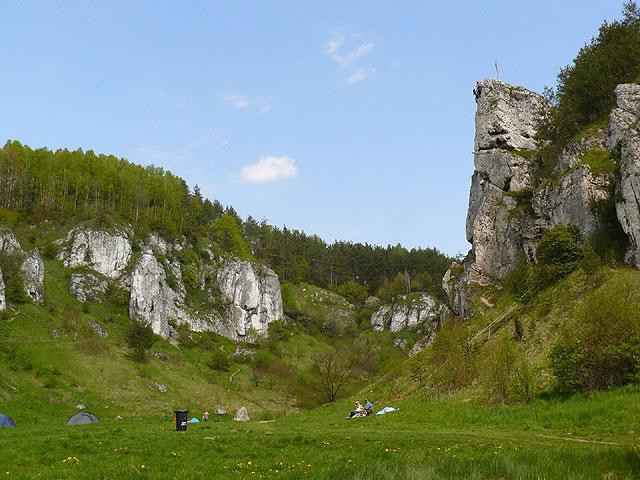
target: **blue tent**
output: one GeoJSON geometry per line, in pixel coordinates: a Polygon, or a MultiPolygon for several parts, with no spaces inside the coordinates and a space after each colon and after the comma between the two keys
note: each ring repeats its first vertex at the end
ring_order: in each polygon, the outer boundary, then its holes
{"type": "Polygon", "coordinates": [[[190,420],[190,423],[199,423],[201,422],[197,419],[199,418],[194,417],[190,420]]]}
{"type": "Polygon", "coordinates": [[[0,414],[0,427],[16,427],[16,424],[12,418],[3,414],[0,414]]]}

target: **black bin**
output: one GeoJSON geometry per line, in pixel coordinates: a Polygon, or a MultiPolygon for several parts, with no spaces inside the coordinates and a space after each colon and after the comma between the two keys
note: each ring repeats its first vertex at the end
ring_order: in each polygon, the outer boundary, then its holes
{"type": "Polygon", "coordinates": [[[175,413],[176,425],[176,431],[186,431],[188,422],[187,423],[189,410],[175,410],[174,413],[175,413]]]}

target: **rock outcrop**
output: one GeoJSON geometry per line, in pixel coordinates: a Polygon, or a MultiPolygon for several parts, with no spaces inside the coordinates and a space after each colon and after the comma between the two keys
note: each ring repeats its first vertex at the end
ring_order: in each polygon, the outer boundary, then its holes
{"type": "Polygon", "coordinates": [[[396,298],[392,304],[382,306],[371,316],[371,323],[374,330],[381,331],[387,329],[392,332],[396,332],[407,329],[417,329],[436,330],[439,326],[439,316],[440,306],[437,301],[427,294],[423,293],[418,295],[413,294],[400,296],[396,298]]]}
{"type": "Polygon", "coordinates": [[[602,169],[602,163],[609,155],[608,150],[619,150],[621,178],[617,196],[624,200],[617,203],[618,217],[631,242],[627,262],[640,266],[640,211],[636,192],[640,193],[640,145],[638,130],[640,103],[640,86],[623,84],[617,88],[618,108],[612,113],[606,138],[604,130],[593,132],[569,145],[557,156],[555,168],[542,180],[536,158],[536,127],[547,107],[542,97],[519,87],[513,87],[497,80],[478,82],[475,92],[477,104],[474,165],[466,227],[467,240],[472,244],[471,250],[462,263],[453,265],[443,278],[443,287],[448,296],[450,306],[456,314],[466,318],[472,314],[472,285],[489,285],[501,281],[515,266],[520,259],[536,262],[536,246],[546,231],[559,224],[575,224],[586,239],[602,225],[594,207],[601,202],[612,202],[612,194],[616,178],[613,161],[602,169]],[[597,165],[590,161],[594,158],[600,159],[597,165]]]}
{"type": "Polygon", "coordinates": [[[20,267],[21,274],[23,278],[25,292],[30,299],[35,303],[42,303],[44,300],[43,294],[44,290],[44,264],[37,249],[35,249],[25,258],[20,267]]]}
{"type": "Polygon", "coordinates": [[[88,267],[103,275],[112,278],[119,278],[127,267],[133,250],[129,239],[130,233],[124,230],[112,232],[83,228],[77,228],[70,231],[65,239],[59,242],[62,246],[57,258],[62,261],[66,268],[88,267]]]}
{"type": "Polygon", "coordinates": [[[619,221],[629,240],[629,247],[625,259],[630,264],[640,269],[640,85],[628,84],[621,84],[616,89],[617,107],[613,111],[609,120],[607,139],[607,146],[619,155],[620,167],[620,179],[617,188],[617,195],[616,210],[619,221]]]}
{"type": "Polygon", "coordinates": [[[523,240],[521,235],[522,219],[514,211],[518,205],[516,195],[532,188],[533,167],[530,161],[518,152],[535,148],[536,125],[546,106],[542,97],[530,91],[495,80],[480,81],[476,88],[477,110],[475,120],[476,125],[475,146],[475,171],[473,175],[466,226],[467,239],[472,245],[472,258],[467,263],[466,273],[469,281],[482,284],[487,284],[504,277],[509,271],[522,251],[523,240]]]}
{"type": "Polygon", "coordinates": [[[0,226],[0,254],[2,254],[10,256],[23,253],[22,247],[15,237],[11,230],[4,226],[0,226]]]}
{"type": "Polygon", "coordinates": [[[176,293],[166,284],[166,275],[163,267],[151,252],[146,252],[139,259],[131,275],[131,286],[129,308],[129,314],[132,319],[149,324],[155,333],[164,337],[168,337],[170,332],[168,320],[172,319],[171,314],[175,307],[176,293]]]}
{"type": "Polygon", "coordinates": [[[1,268],[0,270],[0,311],[2,311],[6,310],[7,306],[6,299],[6,288],[3,277],[1,268]]]}
{"type": "Polygon", "coordinates": [[[171,334],[170,321],[179,324],[187,323],[193,331],[212,331],[235,340],[243,340],[252,332],[260,336],[267,336],[269,323],[283,318],[283,313],[279,282],[276,274],[268,268],[232,258],[223,262],[219,266],[203,262],[200,266],[200,288],[206,292],[210,302],[207,308],[197,311],[189,307],[187,300],[187,291],[183,282],[180,263],[171,258],[170,253],[176,246],[157,239],[144,246],[142,254],[131,273],[129,310],[130,318],[150,324],[156,334],[167,337],[171,334]],[[163,264],[157,258],[153,250],[167,254],[163,264]],[[205,279],[205,272],[213,276],[214,285],[209,285],[205,279]]]}
{"type": "Polygon", "coordinates": [[[267,336],[269,323],[283,318],[283,309],[280,286],[277,275],[271,270],[261,265],[252,264],[251,262],[234,259],[229,259],[219,269],[216,276],[216,281],[223,298],[229,305],[229,311],[230,321],[226,333],[229,338],[242,339],[252,331],[261,336],[267,336]]]}
{"type": "Polygon", "coordinates": [[[108,290],[109,285],[106,279],[96,274],[88,273],[75,273],[71,275],[71,280],[70,293],[81,302],[92,301],[101,302],[108,290]]]}

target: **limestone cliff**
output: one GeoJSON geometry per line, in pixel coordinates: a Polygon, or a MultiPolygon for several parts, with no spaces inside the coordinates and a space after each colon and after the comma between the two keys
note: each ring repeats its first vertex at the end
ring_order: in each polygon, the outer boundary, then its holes
{"type": "Polygon", "coordinates": [[[2,276],[2,271],[0,268],[0,311],[2,311],[6,310],[7,306],[6,299],[6,287],[4,281],[3,274],[2,276]]]}
{"type": "Polygon", "coordinates": [[[625,84],[616,87],[617,107],[613,111],[610,117],[607,138],[607,146],[619,155],[620,167],[620,180],[617,186],[617,198],[616,207],[618,218],[622,227],[629,239],[629,247],[625,260],[636,267],[640,267],[640,85],[625,84]]]}
{"type": "Polygon", "coordinates": [[[535,247],[547,230],[558,224],[575,224],[585,239],[599,228],[600,221],[593,206],[600,202],[612,201],[613,188],[618,190],[617,214],[623,228],[629,237],[630,247],[627,256],[627,263],[640,266],[640,211],[638,204],[640,189],[640,148],[639,133],[640,87],[636,85],[620,85],[616,90],[619,105],[611,114],[608,131],[593,131],[567,146],[557,157],[555,166],[545,179],[541,180],[539,166],[536,162],[536,127],[548,108],[542,97],[520,87],[514,87],[498,80],[486,80],[478,83],[475,90],[477,106],[474,163],[465,233],[472,247],[462,263],[455,263],[444,276],[443,285],[453,312],[464,317],[471,315],[471,298],[472,284],[487,285],[499,282],[513,269],[519,259],[536,262],[535,247]],[[608,170],[595,169],[587,159],[595,152],[606,152],[607,148],[619,156],[620,181],[616,185],[616,175],[608,170]]]}
{"type": "Polygon", "coordinates": [[[112,278],[118,278],[128,265],[132,252],[130,237],[130,231],[123,229],[119,231],[109,232],[101,230],[84,228],[77,228],[71,230],[65,239],[58,242],[62,247],[58,254],[58,259],[62,261],[66,268],[88,267],[103,275],[112,278]]]}
{"type": "MultiPolygon", "coordinates": [[[[23,249],[11,230],[5,226],[0,225],[0,255],[11,257],[19,266],[19,280],[22,284],[24,292],[29,299],[35,303],[42,303],[44,300],[44,264],[37,249],[27,252],[23,249]]],[[[7,308],[5,279],[0,270],[0,311],[7,308]]]]}
{"type": "Polygon", "coordinates": [[[42,303],[44,300],[44,277],[45,273],[44,268],[44,264],[37,249],[35,249],[25,258],[21,265],[20,270],[23,278],[25,293],[34,303],[42,303]]]}
{"type": "Polygon", "coordinates": [[[435,330],[439,327],[439,317],[441,305],[433,298],[427,294],[418,294],[402,295],[395,299],[393,303],[387,305],[383,305],[371,316],[371,323],[374,330],[378,331],[389,330],[392,332],[396,332],[407,329],[430,331],[435,330]]]}

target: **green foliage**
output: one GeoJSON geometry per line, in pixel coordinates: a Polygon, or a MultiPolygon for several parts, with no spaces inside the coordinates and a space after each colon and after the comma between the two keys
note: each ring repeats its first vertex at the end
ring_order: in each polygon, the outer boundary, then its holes
{"type": "Polygon", "coordinates": [[[629,240],[620,223],[617,217],[616,208],[613,198],[606,198],[608,199],[598,200],[591,203],[591,210],[598,220],[598,228],[592,233],[588,239],[588,243],[592,246],[595,253],[604,261],[610,264],[621,263],[627,250],[629,240]]]}
{"type": "Polygon", "coordinates": [[[454,319],[445,322],[428,352],[428,361],[431,366],[431,387],[435,392],[448,393],[453,392],[469,386],[477,374],[476,364],[477,356],[473,347],[468,342],[470,336],[461,323],[454,319]]]}
{"type": "Polygon", "coordinates": [[[525,355],[519,355],[515,362],[512,374],[511,388],[513,396],[528,405],[540,391],[540,378],[539,371],[532,362],[527,359],[525,355]]]}
{"type": "Polygon", "coordinates": [[[510,151],[510,153],[514,155],[519,156],[528,160],[532,160],[537,154],[537,150],[521,150],[515,149],[510,151]]]}
{"type": "Polygon", "coordinates": [[[0,267],[5,285],[5,293],[6,299],[9,304],[20,304],[29,302],[29,298],[26,294],[22,275],[20,271],[20,259],[17,257],[9,257],[0,255],[0,267]]]}
{"type": "Polygon", "coordinates": [[[521,317],[516,317],[514,320],[514,338],[517,340],[523,340],[524,336],[524,328],[521,317]]]}
{"type": "Polygon", "coordinates": [[[182,279],[185,286],[188,291],[194,291],[198,289],[200,285],[200,278],[198,265],[193,263],[189,263],[187,264],[183,264],[181,268],[182,274],[182,279]]]}
{"type": "Polygon", "coordinates": [[[338,286],[335,292],[344,297],[348,300],[353,304],[359,307],[363,306],[366,299],[369,295],[367,287],[353,280],[351,280],[338,286]]]}
{"type": "Polygon", "coordinates": [[[508,403],[510,398],[512,374],[516,358],[516,351],[514,345],[508,337],[504,337],[497,345],[496,349],[491,356],[489,365],[486,385],[489,398],[492,402],[499,403],[508,403]]]}
{"type": "Polygon", "coordinates": [[[376,295],[383,303],[390,303],[397,296],[409,293],[411,288],[410,278],[404,273],[398,273],[390,283],[385,277],[377,292],[376,295]]]}
{"type": "Polygon", "coordinates": [[[575,225],[569,224],[560,224],[548,230],[538,244],[536,250],[536,255],[538,263],[536,271],[545,284],[549,284],[567,275],[577,268],[582,257],[582,250],[580,242],[580,231],[575,225]]]}
{"type": "Polygon", "coordinates": [[[607,114],[615,104],[614,89],[618,84],[634,82],[640,75],[640,15],[636,2],[626,2],[622,19],[609,23],[603,23],[597,36],[588,44],[582,48],[570,66],[564,68],[559,72],[556,90],[550,92],[551,108],[547,122],[540,127],[540,137],[544,140],[549,140],[558,145],[565,145],[583,128],[607,114]]]}
{"type": "Polygon", "coordinates": [[[207,361],[207,366],[212,369],[218,371],[225,372],[229,370],[231,363],[228,356],[222,351],[218,349],[214,349],[207,361]]]}
{"type": "Polygon", "coordinates": [[[293,292],[291,283],[286,282],[281,285],[281,296],[285,313],[290,314],[290,312],[298,312],[298,306],[293,292]]]}
{"type": "Polygon", "coordinates": [[[521,216],[528,212],[533,213],[532,206],[533,190],[530,188],[525,188],[521,190],[505,192],[504,194],[507,196],[515,199],[517,203],[515,208],[511,210],[510,215],[522,217],[521,216]]]}
{"type": "Polygon", "coordinates": [[[223,214],[209,225],[209,235],[226,250],[230,253],[244,259],[250,259],[253,257],[249,246],[242,236],[242,230],[237,218],[229,214],[223,214]]]}
{"type": "Polygon", "coordinates": [[[602,265],[602,261],[595,251],[590,243],[586,243],[583,252],[583,256],[582,260],[580,264],[581,268],[588,274],[592,274],[598,270],[602,265]]]}
{"type": "Polygon", "coordinates": [[[50,259],[54,259],[58,253],[58,249],[57,245],[53,242],[48,242],[45,246],[43,250],[43,254],[45,258],[50,259]]]}
{"type": "Polygon", "coordinates": [[[297,283],[304,281],[320,287],[335,290],[337,286],[353,280],[368,287],[369,294],[374,294],[386,279],[392,279],[399,273],[409,273],[411,283],[420,282],[421,287],[436,297],[443,298],[444,294],[441,287],[443,276],[453,260],[434,248],[422,248],[406,249],[399,245],[382,247],[367,244],[337,241],[329,245],[315,235],[308,235],[301,231],[289,229],[285,226],[281,229],[271,226],[264,221],[259,223],[250,216],[243,224],[245,239],[251,244],[256,257],[271,266],[282,280],[297,283]]]}
{"type": "Polygon", "coordinates": [[[568,328],[554,347],[550,355],[551,367],[560,391],[571,392],[606,388],[640,382],[640,302],[638,285],[625,277],[607,285],[597,292],[577,311],[575,324],[568,328]]]}
{"type": "Polygon", "coordinates": [[[129,323],[129,328],[126,335],[126,340],[127,344],[132,351],[132,356],[135,361],[142,362],[146,359],[146,351],[152,347],[156,338],[150,325],[133,320],[129,323]]]}
{"type": "Polygon", "coordinates": [[[299,283],[304,282],[308,282],[310,278],[310,265],[308,261],[304,258],[299,261],[296,272],[296,282],[299,283]]]}
{"type": "Polygon", "coordinates": [[[614,174],[617,169],[617,165],[612,156],[610,150],[599,148],[593,148],[584,153],[581,159],[583,164],[589,166],[591,173],[595,176],[605,176],[614,174]]]}

